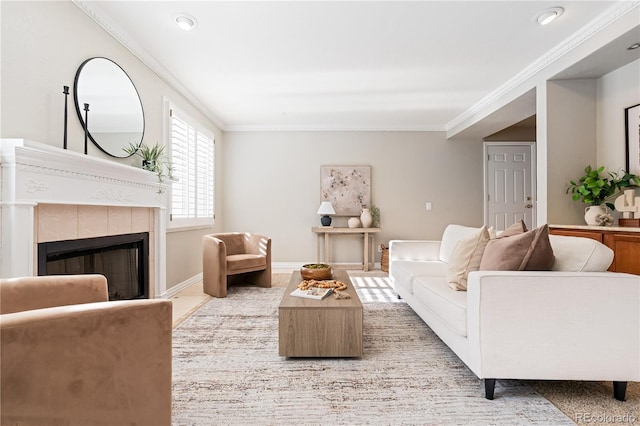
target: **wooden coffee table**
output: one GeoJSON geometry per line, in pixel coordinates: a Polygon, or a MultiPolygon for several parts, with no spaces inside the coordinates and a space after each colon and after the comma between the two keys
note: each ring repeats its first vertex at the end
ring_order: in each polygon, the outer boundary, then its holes
{"type": "Polygon", "coordinates": [[[299,271],[294,271],[279,307],[279,355],[287,357],[361,357],[363,353],[363,306],[350,280],[346,271],[334,271],[333,279],[344,282],[349,287],[344,291],[350,295],[351,299],[337,299],[331,295],[322,300],[316,300],[290,296],[302,279],[299,271]]]}

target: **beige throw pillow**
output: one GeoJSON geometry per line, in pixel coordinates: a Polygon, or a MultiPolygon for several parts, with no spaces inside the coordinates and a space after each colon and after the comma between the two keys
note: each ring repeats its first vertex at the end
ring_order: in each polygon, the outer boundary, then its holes
{"type": "Polygon", "coordinates": [[[554,261],[554,254],[549,239],[548,230],[548,226],[546,225],[530,231],[492,240],[486,246],[480,265],[479,270],[500,270],[511,271],[534,270],[550,270],[554,261]]]}
{"type": "Polygon", "coordinates": [[[494,226],[492,226],[488,228],[488,232],[491,240],[497,238],[497,231],[494,226]]]}
{"type": "Polygon", "coordinates": [[[486,226],[483,226],[478,233],[459,240],[452,252],[450,261],[448,265],[447,276],[448,283],[454,290],[466,291],[467,287],[467,279],[469,272],[476,271],[479,269],[485,247],[490,239],[489,233],[486,226]]]}

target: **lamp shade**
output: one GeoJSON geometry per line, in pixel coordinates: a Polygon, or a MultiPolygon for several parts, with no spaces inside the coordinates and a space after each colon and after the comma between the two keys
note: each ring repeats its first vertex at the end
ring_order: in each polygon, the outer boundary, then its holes
{"type": "Polygon", "coordinates": [[[317,212],[317,214],[322,215],[328,215],[335,214],[335,211],[331,202],[329,201],[326,201],[322,202],[317,212]]]}

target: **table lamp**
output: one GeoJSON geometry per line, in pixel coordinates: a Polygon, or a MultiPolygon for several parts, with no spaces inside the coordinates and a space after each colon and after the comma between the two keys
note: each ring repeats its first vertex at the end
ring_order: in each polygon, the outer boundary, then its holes
{"type": "Polygon", "coordinates": [[[321,222],[322,226],[330,226],[332,221],[331,217],[328,216],[336,213],[331,202],[329,201],[323,201],[318,209],[317,214],[322,215],[321,222]]]}

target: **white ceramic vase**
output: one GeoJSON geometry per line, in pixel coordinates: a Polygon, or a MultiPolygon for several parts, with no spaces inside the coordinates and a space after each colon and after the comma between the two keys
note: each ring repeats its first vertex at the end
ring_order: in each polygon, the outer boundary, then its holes
{"type": "Polygon", "coordinates": [[[607,210],[606,206],[601,205],[599,206],[589,206],[585,208],[585,214],[584,218],[587,225],[598,225],[597,216],[601,214],[606,214],[607,210]]]}
{"type": "Polygon", "coordinates": [[[361,223],[359,218],[355,217],[351,217],[348,221],[348,227],[351,228],[356,228],[360,227],[361,223]]]}
{"type": "Polygon", "coordinates": [[[369,208],[363,208],[363,210],[361,214],[360,219],[363,228],[367,228],[371,227],[372,221],[372,217],[369,208]]]}

